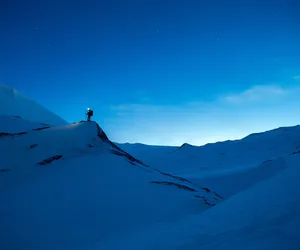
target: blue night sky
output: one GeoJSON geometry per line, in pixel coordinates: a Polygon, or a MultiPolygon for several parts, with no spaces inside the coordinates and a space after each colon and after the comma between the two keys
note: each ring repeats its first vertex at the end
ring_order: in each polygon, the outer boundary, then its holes
{"type": "Polygon", "coordinates": [[[0,4],[0,82],[10,85],[70,122],[84,119],[87,106],[95,110],[94,120],[96,120],[112,140],[119,142],[135,142],[160,145],[180,145],[185,142],[198,145],[221,140],[240,138],[250,133],[279,127],[300,124],[300,2],[287,0],[215,1],[175,1],[154,0],[118,1],[24,1],[2,0],[0,4]]]}

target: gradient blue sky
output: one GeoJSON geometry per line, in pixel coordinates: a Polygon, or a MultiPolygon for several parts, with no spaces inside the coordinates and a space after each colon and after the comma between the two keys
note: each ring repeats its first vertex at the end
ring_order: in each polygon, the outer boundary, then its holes
{"type": "Polygon", "coordinates": [[[94,118],[107,133],[112,140],[120,142],[136,142],[160,145],[180,145],[185,142],[198,145],[221,140],[240,138],[250,133],[262,131],[280,126],[300,124],[300,2],[287,0],[215,1],[198,1],[194,0],[175,1],[156,0],[116,1],[25,1],[3,0],[0,3],[0,82],[12,86],[70,122],[84,119],[86,108],[91,106],[95,111],[94,118]]]}

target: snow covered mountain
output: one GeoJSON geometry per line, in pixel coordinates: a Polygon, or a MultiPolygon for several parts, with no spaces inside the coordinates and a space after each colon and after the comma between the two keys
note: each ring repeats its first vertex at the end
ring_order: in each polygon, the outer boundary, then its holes
{"type": "MultiPolygon", "coordinates": [[[[224,201],[213,208],[183,220],[174,225],[164,224],[157,232],[149,231],[141,232],[139,238],[155,237],[160,244],[160,249],[211,250],[217,249],[224,250],[246,249],[251,250],[262,249],[266,250],[299,249],[300,243],[299,237],[300,219],[300,195],[299,190],[300,170],[299,166],[300,160],[300,126],[291,127],[280,128],[262,133],[250,135],[241,140],[216,143],[198,147],[186,144],[178,148],[170,147],[150,147],[126,144],[120,146],[144,160],[172,173],[179,173],[194,183],[199,183],[222,193],[224,201]],[[160,235],[163,231],[169,233],[162,239],[160,235]],[[163,161],[154,161],[158,157],[163,161]]],[[[110,249],[116,249],[124,244],[128,244],[128,234],[116,243],[108,243],[110,249]]],[[[142,243],[133,249],[154,249],[155,243],[145,248],[142,243]]]]}
{"type": "Polygon", "coordinates": [[[20,98],[21,94],[8,98],[11,88],[2,88],[2,104],[8,108],[0,114],[0,231],[1,236],[0,249],[9,250],[25,249],[32,250],[96,250],[100,249],[109,250],[129,249],[134,250],[175,250],[216,250],[253,250],[262,249],[266,250],[299,249],[300,243],[300,184],[300,126],[282,128],[248,136],[242,140],[221,142],[198,147],[187,144],[177,147],[148,146],[141,144],[114,144],[96,122],[80,122],[69,124],[35,104],[30,100],[20,98]],[[39,117],[35,117],[26,108],[43,110],[35,113],[39,117]],[[9,103],[16,105],[9,112],[9,103]],[[24,105],[16,104],[21,99],[24,105]]]}
{"type": "Polygon", "coordinates": [[[50,125],[66,125],[67,123],[66,121],[59,117],[40,105],[31,100],[13,88],[9,86],[0,84],[0,115],[4,115],[13,117],[13,116],[17,117],[34,122],[43,123],[50,125]]]}
{"type": "Polygon", "coordinates": [[[203,146],[193,146],[185,143],[181,147],[143,146],[136,144],[119,144],[122,148],[148,163],[152,163],[152,159],[159,155],[165,159],[160,165],[161,169],[169,170],[175,173],[186,173],[190,171],[194,172],[199,170],[206,171],[230,169],[234,169],[242,167],[250,167],[261,163],[265,161],[274,159],[280,156],[284,156],[294,150],[300,149],[300,126],[284,127],[262,133],[252,134],[240,140],[229,141],[207,144],[203,146]],[[188,165],[183,163],[188,161],[188,165]],[[183,169],[182,164],[185,165],[183,169]]]}
{"type": "Polygon", "coordinates": [[[300,151],[300,126],[284,127],[261,133],[250,135],[241,140],[228,141],[210,144],[202,146],[193,146],[186,143],[180,147],[161,147],[147,146],[139,147],[139,145],[129,144],[119,144],[119,146],[150,165],[154,165],[161,170],[185,177],[194,183],[204,185],[213,189],[218,192],[222,192],[225,198],[237,193],[259,182],[269,178],[286,168],[285,164],[283,164],[283,158],[291,154],[300,151]],[[156,162],[157,157],[162,160],[156,162]],[[273,163],[276,159],[276,164],[273,163]]]}
{"type": "Polygon", "coordinates": [[[166,173],[146,165],[121,149],[109,140],[100,127],[94,122],[81,122],[70,125],[53,127],[42,127],[16,133],[0,132],[0,196],[2,204],[0,208],[1,219],[0,232],[3,238],[0,242],[0,249],[73,249],[100,244],[110,238],[127,233],[153,227],[165,222],[171,223],[190,214],[195,214],[210,208],[222,201],[222,196],[205,187],[196,187],[189,181],[183,178],[166,173]]]}

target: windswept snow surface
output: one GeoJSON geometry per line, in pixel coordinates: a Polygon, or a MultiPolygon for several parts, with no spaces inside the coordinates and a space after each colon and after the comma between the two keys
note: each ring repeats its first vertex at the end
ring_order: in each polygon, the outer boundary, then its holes
{"type": "MultiPolygon", "coordinates": [[[[280,250],[284,249],[293,250],[298,250],[300,245],[300,196],[299,187],[300,171],[299,166],[300,158],[300,154],[295,154],[284,159],[287,168],[283,171],[269,179],[259,183],[216,206],[202,213],[196,214],[177,222],[176,224],[165,223],[158,228],[132,233],[130,232],[117,239],[110,239],[99,247],[106,250],[122,249],[122,246],[128,246],[133,238],[136,243],[128,249],[150,249],[211,250],[238,250],[242,249],[251,250],[280,250]]],[[[96,247],[88,249],[98,249],[96,247]]]]}
{"type": "MultiPolygon", "coordinates": [[[[17,134],[6,134],[0,137],[0,197],[1,201],[0,212],[0,235],[1,233],[0,249],[85,249],[106,243],[109,238],[117,240],[130,232],[137,232],[159,227],[165,223],[173,223],[193,214],[198,214],[223,201],[217,194],[210,190],[198,188],[186,180],[168,174],[147,166],[112,144],[98,125],[93,122],[81,122],[75,124],[57,127],[44,128],[17,134]]],[[[132,239],[130,243],[133,247],[136,240],[132,239]]],[[[130,244],[126,248],[131,249],[130,244]]]]}
{"type": "Polygon", "coordinates": [[[51,125],[65,125],[68,123],[58,116],[54,114],[45,108],[31,100],[13,88],[9,86],[0,84],[0,115],[13,116],[18,116],[23,119],[33,122],[44,123],[51,125]]]}

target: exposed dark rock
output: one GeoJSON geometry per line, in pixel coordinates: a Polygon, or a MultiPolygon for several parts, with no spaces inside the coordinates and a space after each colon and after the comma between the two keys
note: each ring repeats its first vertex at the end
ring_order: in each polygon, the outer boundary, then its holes
{"type": "Polygon", "coordinates": [[[29,134],[26,132],[21,132],[17,133],[13,133],[12,135],[15,136],[18,135],[16,136],[21,135],[29,134]]]}
{"type": "Polygon", "coordinates": [[[202,188],[200,189],[204,190],[208,192],[210,192],[212,191],[207,188],[202,188]]]}
{"type": "Polygon", "coordinates": [[[98,133],[98,137],[103,141],[106,142],[110,140],[108,138],[104,131],[100,128],[100,126],[96,123],[98,133]]]}
{"type": "Polygon", "coordinates": [[[217,193],[215,192],[213,192],[216,196],[222,199],[223,199],[223,197],[217,193]]]}
{"type": "Polygon", "coordinates": [[[167,181],[152,181],[151,183],[159,184],[168,185],[176,186],[176,187],[187,190],[187,191],[196,192],[196,190],[192,188],[188,187],[184,185],[171,182],[167,181]]]}
{"type": "Polygon", "coordinates": [[[34,148],[38,146],[38,144],[33,144],[29,146],[31,147],[29,148],[34,148]]]}
{"type": "Polygon", "coordinates": [[[33,129],[33,131],[35,131],[47,129],[51,127],[48,126],[44,127],[33,129]]]}
{"type": "Polygon", "coordinates": [[[166,173],[163,172],[158,169],[153,169],[166,176],[168,176],[174,178],[178,180],[190,183],[191,182],[186,179],[182,177],[176,176],[166,173]]]}
{"type": "Polygon", "coordinates": [[[120,152],[116,150],[113,150],[112,148],[111,152],[116,155],[123,156],[125,155],[120,152]]]}
{"type": "Polygon", "coordinates": [[[0,138],[6,136],[10,136],[12,134],[4,132],[0,132],[0,138]]]}
{"type": "Polygon", "coordinates": [[[215,192],[214,192],[207,188],[200,188],[203,190],[207,192],[211,192],[218,197],[222,199],[223,199],[223,197],[215,192]]]}
{"type": "Polygon", "coordinates": [[[12,137],[17,136],[27,134],[27,132],[11,133],[3,132],[0,132],[0,139],[1,137],[10,136],[12,137]]]}
{"type": "Polygon", "coordinates": [[[62,155],[55,155],[55,156],[48,158],[38,163],[40,165],[45,165],[50,163],[55,160],[58,160],[62,158],[62,155]]]}
{"type": "Polygon", "coordinates": [[[110,141],[107,142],[115,149],[111,149],[111,151],[113,154],[125,157],[130,161],[132,162],[136,162],[146,167],[148,167],[148,166],[144,164],[144,163],[137,159],[132,156],[126,152],[121,149],[113,143],[110,141]]]}
{"type": "Polygon", "coordinates": [[[12,170],[9,169],[0,169],[0,172],[8,172],[12,170]]]}
{"type": "Polygon", "coordinates": [[[297,154],[299,154],[300,152],[300,151],[295,151],[297,152],[293,152],[292,155],[297,154]]]}
{"type": "Polygon", "coordinates": [[[88,147],[91,148],[95,147],[95,145],[93,144],[88,144],[88,147]]]}
{"type": "Polygon", "coordinates": [[[203,196],[196,195],[195,197],[197,198],[201,198],[203,200],[204,204],[211,206],[215,206],[215,204],[209,203],[205,197],[203,196]]]}

